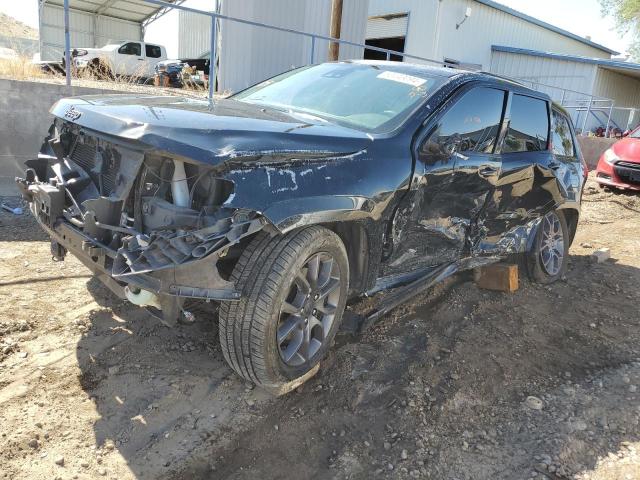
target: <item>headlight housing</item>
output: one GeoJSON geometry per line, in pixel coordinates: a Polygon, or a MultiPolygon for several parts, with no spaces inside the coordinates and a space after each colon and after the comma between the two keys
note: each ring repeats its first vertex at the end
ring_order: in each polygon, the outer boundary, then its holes
{"type": "Polygon", "coordinates": [[[84,49],[74,49],[73,54],[73,56],[78,57],[82,56],[86,56],[88,53],[88,51],[84,49]]]}
{"type": "Polygon", "coordinates": [[[614,163],[620,159],[617,155],[613,150],[611,147],[604,152],[604,159],[606,163],[610,165],[614,165],[614,163]]]}

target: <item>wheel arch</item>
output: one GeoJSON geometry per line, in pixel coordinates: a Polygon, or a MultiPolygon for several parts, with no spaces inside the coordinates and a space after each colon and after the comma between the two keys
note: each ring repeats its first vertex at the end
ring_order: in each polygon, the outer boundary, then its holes
{"type": "Polygon", "coordinates": [[[347,254],[349,265],[349,292],[350,296],[356,295],[366,290],[369,282],[371,252],[368,232],[363,222],[353,221],[351,222],[336,222],[320,223],[316,225],[326,228],[338,235],[345,247],[347,254]]]}

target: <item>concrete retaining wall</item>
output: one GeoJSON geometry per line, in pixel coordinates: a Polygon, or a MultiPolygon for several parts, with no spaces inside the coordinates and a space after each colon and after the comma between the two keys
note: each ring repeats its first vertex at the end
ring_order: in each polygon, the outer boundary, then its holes
{"type": "Polygon", "coordinates": [[[603,152],[607,149],[619,139],[610,138],[596,137],[578,136],[578,142],[590,171],[595,169],[599,159],[603,152]]]}
{"type": "Polygon", "coordinates": [[[74,87],[68,88],[63,85],[35,82],[0,79],[0,195],[17,195],[18,191],[14,183],[14,177],[23,174],[23,162],[36,156],[54,117],[48,113],[50,107],[59,99],[65,97],[83,95],[125,93],[116,91],[81,87],[74,87]]]}

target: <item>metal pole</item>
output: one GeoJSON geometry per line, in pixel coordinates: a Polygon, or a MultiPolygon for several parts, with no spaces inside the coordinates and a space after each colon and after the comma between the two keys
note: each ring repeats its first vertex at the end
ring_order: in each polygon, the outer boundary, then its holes
{"type": "Polygon", "coordinates": [[[386,52],[386,60],[389,61],[390,61],[390,52],[386,52]]]}
{"type": "Polygon", "coordinates": [[[310,61],[310,65],[313,65],[314,63],[315,44],[316,38],[317,37],[313,36],[311,38],[311,48],[310,61]]]}
{"type": "Polygon", "coordinates": [[[612,113],[614,105],[614,101],[611,101],[607,123],[605,134],[606,137],[610,137],[609,133],[609,129],[611,120],[612,113]]]}
{"type": "Polygon", "coordinates": [[[65,45],[65,70],[66,84],[68,87],[71,86],[71,66],[70,43],[69,16],[69,0],[64,0],[63,7],[64,5],[64,23],[65,45]]]}
{"type": "Polygon", "coordinates": [[[562,96],[560,104],[562,106],[564,106],[565,98],[566,94],[566,90],[564,88],[562,91],[562,96]]]}
{"type": "Polygon", "coordinates": [[[217,19],[214,15],[211,18],[211,35],[210,54],[209,77],[209,100],[212,100],[214,95],[215,90],[216,74],[216,65],[217,27],[217,19]]]}
{"type": "Polygon", "coordinates": [[[590,113],[593,98],[592,94],[589,98],[589,101],[587,109],[585,114],[585,118],[583,124],[582,131],[582,135],[585,135],[585,133],[588,117],[590,113]]]}

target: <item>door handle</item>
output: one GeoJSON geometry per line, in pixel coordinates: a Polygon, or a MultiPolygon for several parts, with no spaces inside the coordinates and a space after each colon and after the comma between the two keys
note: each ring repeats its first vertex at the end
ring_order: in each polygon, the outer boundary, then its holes
{"type": "Polygon", "coordinates": [[[496,174],[499,170],[499,168],[498,167],[487,165],[483,165],[479,170],[479,175],[483,177],[489,177],[496,174]]]}

